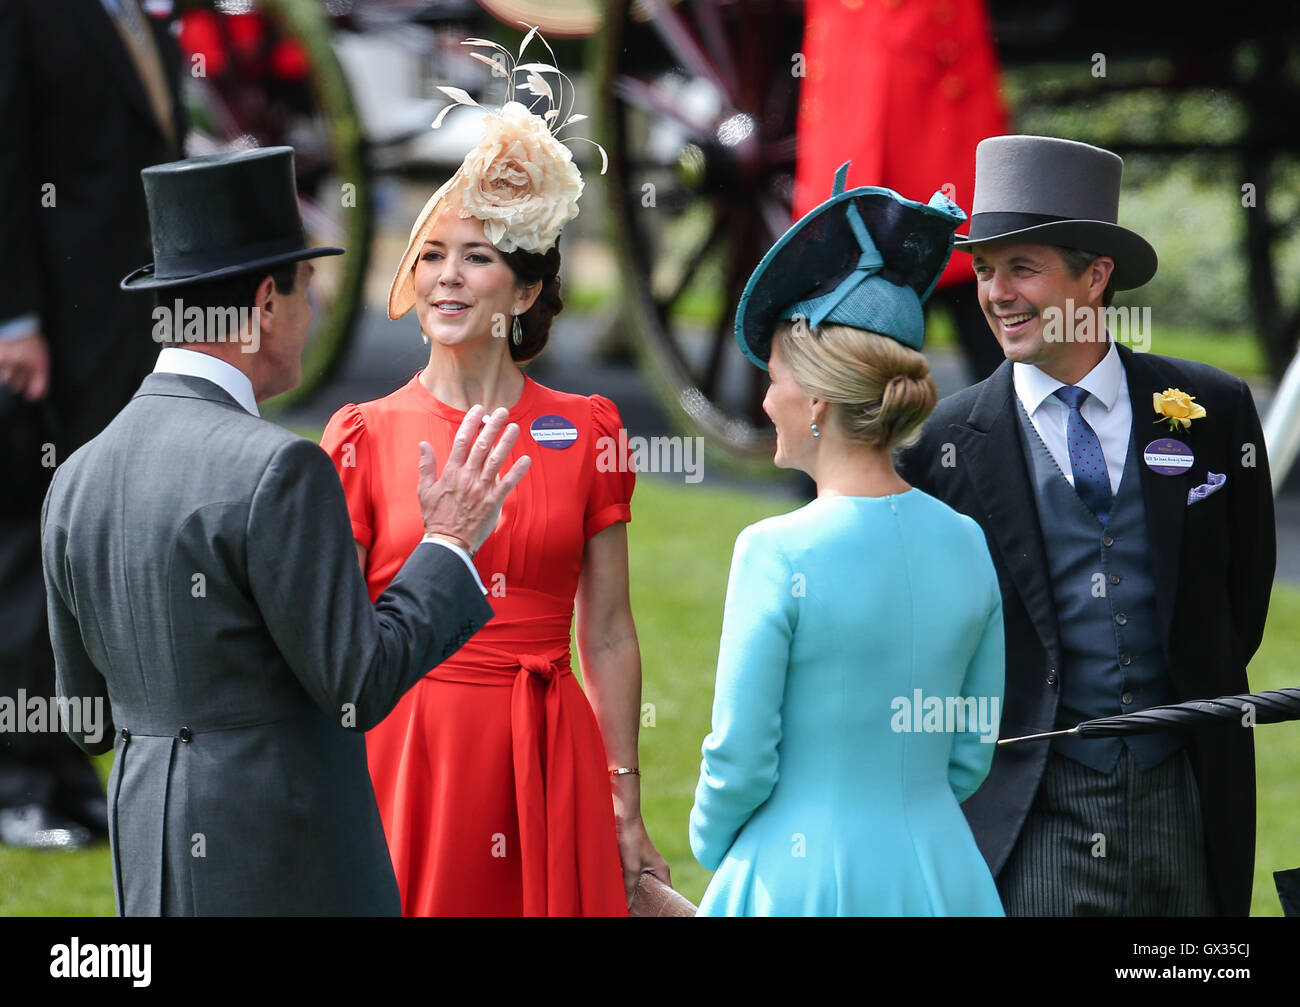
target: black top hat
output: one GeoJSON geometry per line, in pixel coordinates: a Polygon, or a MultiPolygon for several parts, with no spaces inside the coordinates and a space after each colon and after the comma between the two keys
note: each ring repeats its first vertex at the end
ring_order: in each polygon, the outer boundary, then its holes
{"type": "Polygon", "coordinates": [[[341,247],[308,247],[302,224],[295,183],[292,147],[280,146],[200,156],[144,168],[141,172],[150,221],[155,262],[135,270],[121,281],[122,290],[158,289],[217,279],[274,267],[304,259],[344,253],[341,247]]]}
{"type": "Polygon", "coordinates": [[[1157,271],[1157,256],[1151,245],[1137,233],[1116,224],[1123,160],[1112,152],[1077,141],[1041,136],[998,136],[980,141],[976,151],[976,178],[969,234],[958,237],[953,247],[969,252],[974,244],[1019,241],[1073,248],[1111,257],[1115,263],[1112,279],[1115,289],[1131,289],[1147,283],[1157,271]]]}

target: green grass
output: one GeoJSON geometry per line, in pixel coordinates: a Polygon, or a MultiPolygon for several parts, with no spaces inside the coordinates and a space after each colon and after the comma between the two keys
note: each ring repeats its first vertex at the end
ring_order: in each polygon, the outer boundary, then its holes
{"type": "Polygon", "coordinates": [[[651,838],[669,863],[675,887],[697,904],[711,875],[695,862],[687,842],[687,822],[701,762],[701,743],[709,731],[722,610],[734,539],[744,527],[766,516],[794,509],[799,504],[788,499],[670,484],[643,477],[638,480],[628,532],[631,596],[643,665],[643,704],[653,704],[654,727],[641,727],[642,811],[651,838]]]}
{"type": "MultiPolygon", "coordinates": [[[[0,916],[111,916],[114,912],[112,869],[108,843],[89,850],[73,852],[55,851],[29,851],[0,846],[0,916]]],[[[111,752],[93,760],[102,779],[106,784],[113,756],[111,752]]]]}
{"type": "MultiPolygon", "coordinates": [[[[1300,867],[1300,777],[1295,768],[1300,765],[1300,721],[1259,727],[1256,734],[1257,835],[1252,915],[1282,916],[1276,888],[1272,876],[1273,871],[1300,867]]],[[[1275,583],[1262,645],[1248,668],[1251,690],[1255,691],[1300,686],[1300,589],[1275,583]]]]}
{"type": "MultiPolygon", "coordinates": [[[[765,516],[793,509],[794,501],[678,484],[643,477],[638,483],[629,530],[632,603],[643,657],[643,700],[653,705],[654,726],[642,726],[643,812],[651,837],[671,865],[675,886],[695,902],[701,897],[710,875],[694,862],[687,844],[686,826],[700,762],[700,745],[709,728],[718,639],[732,544],[740,529],[765,516]]],[[[1271,871],[1300,866],[1300,752],[1300,723],[1262,726],[1256,739],[1259,804],[1254,914],[1281,915],[1271,871]]],[[[0,848],[0,915],[109,915],[113,910],[110,863],[106,847],[83,853],[31,853],[0,848]]],[[[1300,589],[1275,586],[1264,643],[1249,669],[1252,689],[1300,685],[1300,589]]],[[[108,756],[98,762],[106,773],[108,756]]]]}

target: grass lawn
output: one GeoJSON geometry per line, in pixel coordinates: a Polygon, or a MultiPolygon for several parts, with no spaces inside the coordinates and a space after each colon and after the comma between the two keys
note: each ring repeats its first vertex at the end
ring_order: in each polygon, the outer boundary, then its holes
{"type": "MultiPolygon", "coordinates": [[[[653,726],[642,726],[643,810],[651,836],[671,865],[675,886],[695,902],[701,897],[710,875],[695,863],[687,845],[686,826],[699,767],[701,742],[708,733],[721,613],[732,545],[740,529],[762,517],[794,508],[790,500],[662,482],[644,476],[638,483],[629,533],[633,608],[637,621],[644,668],[644,702],[653,705],[653,726]]],[[[113,905],[109,853],[106,847],[83,853],[31,853],[0,848],[0,915],[112,915],[113,905]]],[[[1270,872],[1300,864],[1300,723],[1261,726],[1256,740],[1259,802],[1254,914],[1281,915],[1270,872]]],[[[1274,591],[1264,643],[1249,670],[1253,689],[1300,685],[1300,590],[1280,585],[1274,591]]],[[[100,760],[100,769],[107,774],[109,755],[100,760]]]]}

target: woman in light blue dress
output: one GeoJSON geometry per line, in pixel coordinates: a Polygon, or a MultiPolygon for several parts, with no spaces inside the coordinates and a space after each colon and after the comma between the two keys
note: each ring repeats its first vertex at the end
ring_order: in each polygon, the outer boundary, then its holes
{"type": "Polygon", "coordinates": [[[990,771],[1004,682],[1004,639],[999,585],[983,534],[977,523],[902,481],[891,464],[890,449],[914,436],[938,396],[923,355],[921,304],[949,256],[953,230],[965,215],[939,193],[925,206],[881,187],[842,191],[846,166],[837,175],[833,197],[795,224],[760,263],[742,298],[736,326],[741,349],[773,379],[763,406],[777,430],[776,465],[804,470],[817,482],[818,497],[800,510],[751,525],[737,539],[726,598],[713,715],[690,821],[691,847],[703,867],[717,870],[700,905],[700,915],[1003,915],[998,891],[960,808],[990,771]]]}

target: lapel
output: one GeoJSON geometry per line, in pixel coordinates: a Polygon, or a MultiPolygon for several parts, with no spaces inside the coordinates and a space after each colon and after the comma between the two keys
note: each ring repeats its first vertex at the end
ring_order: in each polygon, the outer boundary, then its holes
{"type": "MultiPolygon", "coordinates": [[[[134,61],[127,49],[111,16],[105,8],[102,0],[81,0],[86,9],[84,17],[73,19],[94,43],[87,51],[101,54],[105,63],[106,75],[122,92],[127,102],[163,135],[134,61]]],[[[157,44],[157,31],[152,23],[153,19],[145,16],[157,44]]]]}
{"type": "Polygon", "coordinates": [[[1136,353],[1121,344],[1117,344],[1128,384],[1133,415],[1133,429],[1129,451],[1136,451],[1145,512],[1145,519],[1156,585],[1156,602],[1161,640],[1167,654],[1179,572],[1182,536],[1190,474],[1197,465],[1178,475],[1168,476],[1155,473],[1142,459],[1142,453],[1150,442],[1160,437],[1171,436],[1186,443],[1201,462],[1195,421],[1188,430],[1171,434],[1166,425],[1154,424],[1155,414],[1151,406],[1153,394],[1175,384],[1195,395],[1185,380],[1159,366],[1162,359],[1136,353]]]}
{"type": "Polygon", "coordinates": [[[1023,451],[1015,411],[1011,363],[1006,361],[985,381],[965,423],[954,424],[952,430],[957,451],[956,463],[967,470],[975,488],[977,507],[983,512],[980,521],[1000,550],[1004,562],[1044,647],[1053,658],[1059,653],[1059,636],[1048,576],[1045,549],[1034,493],[1023,451]]]}

